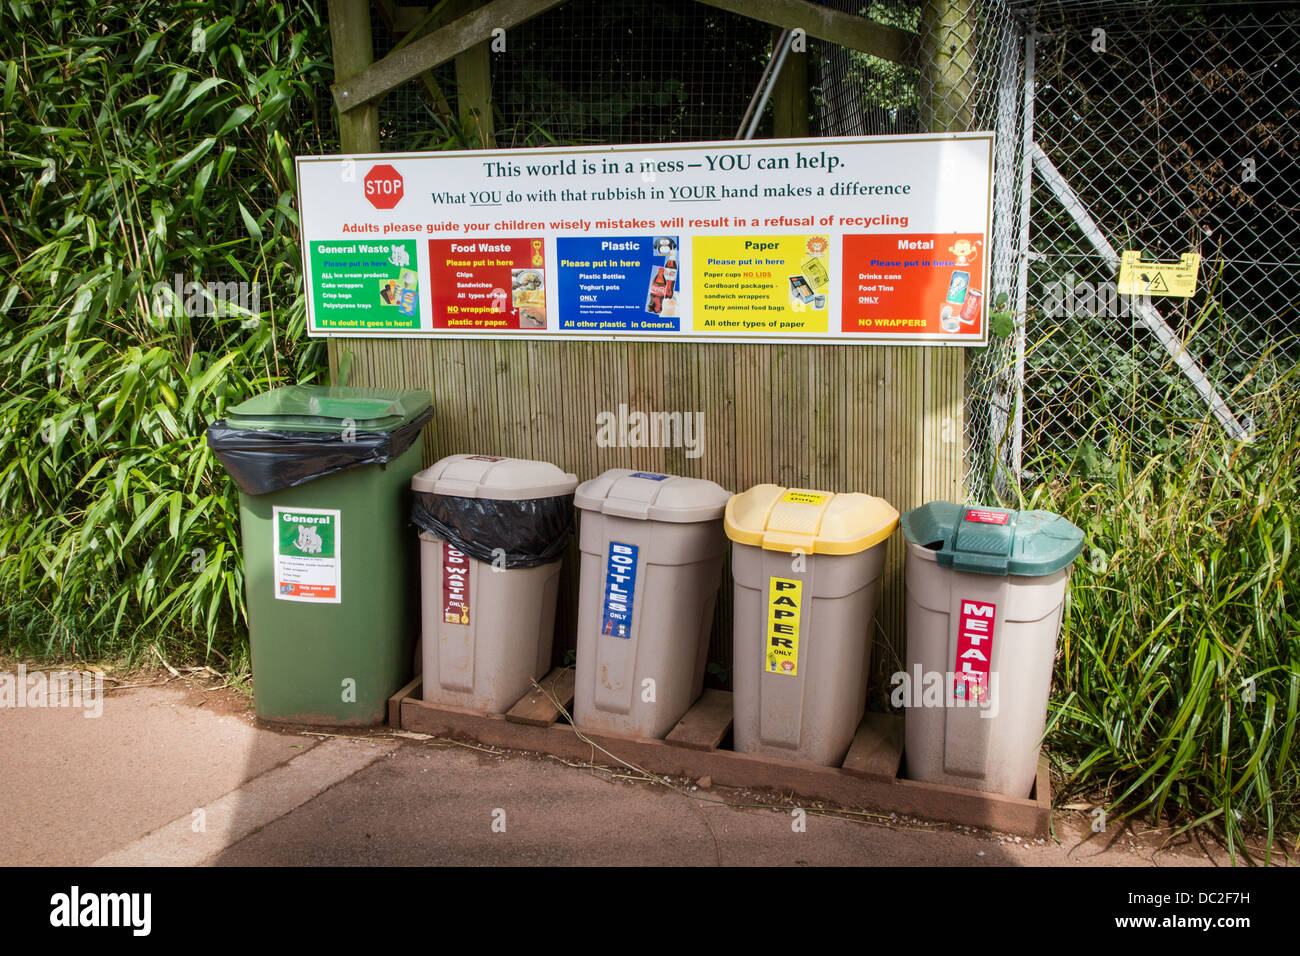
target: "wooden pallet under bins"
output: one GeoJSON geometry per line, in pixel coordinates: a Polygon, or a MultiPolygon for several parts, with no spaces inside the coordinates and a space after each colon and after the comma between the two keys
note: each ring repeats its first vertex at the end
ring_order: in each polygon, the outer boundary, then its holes
{"type": "MultiPolygon", "coordinates": [[[[707,690],[664,740],[631,738],[582,730],[583,736],[621,759],[656,775],[709,776],[714,784],[738,788],[769,789],[846,806],[888,812],[1037,838],[1050,836],[1050,786],[1046,755],[1041,755],[1033,794],[1023,799],[904,779],[899,776],[903,744],[903,720],[900,716],[866,713],[841,767],[826,767],[735,752],[720,747],[732,726],[732,695],[725,691],[707,690]]],[[[437,736],[471,739],[486,745],[551,754],[570,759],[604,762],[609,759],[583,740],[562,716],[556,701],[571,712],[574,693],[574,668],[553,669],[539,684],[547,691],[530,691],[503,716],[424,702],[419,677],[389,698],[388,718],[394,728],[437,736]]]]}

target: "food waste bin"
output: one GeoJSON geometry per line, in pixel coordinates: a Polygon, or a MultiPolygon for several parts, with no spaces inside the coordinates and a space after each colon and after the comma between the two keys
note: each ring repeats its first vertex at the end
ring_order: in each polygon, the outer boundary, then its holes
{"type": "Polygon", "coordinates": [[[288,386],[250,397],[208,428],[206,441],[240,487],[241,533],[256,712],[262,720],[323,725],[371,725],[385,722],[388,698],[409,680],[416,623],[413,583],[414,557],[406,530],[409,481],[420,465],[419,435],[433,413],[429,392],[352,387],[288,386]]]}
{"type": "Polygon", "coordinates": [[[906,680],[901,684],[905,706],[905,775],[912,779],[1025,798],[1033,789],[1070,566],[1083,548],[1083,532],[1066,519],[1046,511],[1023,511],[935,502],[905,513],[901,523],[907,540],[906,579],[907,625],[906,680]]]}
{"type": "Polygon", "coordinates": [[[886,541],[898,524],[898,511],[883,499],[859,493],[836,493],[761,484],[733,497],[725,509],[725,533],[733,541],[734,616],[734,734],[736,751],[833,766],[842,763],[864,712],[876,606],[879,598],[886,541]]]}
{"type": "Polygon", "coordinates": [[[573,528],[573,494],[578,480],[551,463],[513,458],[464,454],[447,457],[413,477],[413,521],[420,530],[423,700],[490,713],[506,713],[550,668],[561,563],[573,528]]]}
{"type": "Polygon", "coordinates": [[[708,480],[614,468],[578,487],[574,501],[580,513],[581,570],[576,662],[574,720],[583,729],[644,738],[663,738],[681,719],[702,692],[713,619],[727,544],[722,527],[723,510],[732,493],[708,480]]]}

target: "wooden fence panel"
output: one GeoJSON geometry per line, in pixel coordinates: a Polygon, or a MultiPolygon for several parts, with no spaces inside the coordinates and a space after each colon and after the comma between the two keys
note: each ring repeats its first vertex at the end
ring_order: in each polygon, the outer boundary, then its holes
{"type": "MultiPolygon", "coordinates": [[[[862,491],[884,497],[902,512],[931,499],[961,499],[964,354],[958,349],[856,346],[815,346],[419,339],[402,340],[349,339],[332,342],[333,367],[352,352],[349,384],[430,389],[436,413],[423,445],[425,465],[455,453],[496,454],[549,460],[585,480],[615,466],[708,478],[735,492],[764,481],[836,491],[862,491]],[[684,447],[599,447],[597,417],[602,412],[617,414],[621,403],[630,411],[702,413],[701,455],[692,458],[684,447]]],[[[901,667],[905,603],[902,582],[902,533],[891,538],[877,623],[874,671],[878,678],[901,667]]],[[[575,537],[562,578],[555,659],[558,664],[575,645],[578,553],[575,537]]],[[[716,617],[710,660],[726,669],[731,665],[731,581],[728,567],[716,617]]]]}

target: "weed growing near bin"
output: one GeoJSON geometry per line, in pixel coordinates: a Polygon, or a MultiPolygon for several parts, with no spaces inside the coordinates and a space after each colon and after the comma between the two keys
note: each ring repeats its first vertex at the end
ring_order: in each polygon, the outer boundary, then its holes
{"type": "MultiPolygon", "coordinates": [[[[1300,769],[1294,732],[1300,699],[1300,559],[1295,538],[1300,529],[1300,372],[1294,369],[1260,397],[1255,413],[1257,437],[1250,445],[1233,443],[1210,421],[1188,438],[1173,439],[1156,456],[1137,460],[1118,436],[1086,470],[1079,462],[1053,461],[1036,469],[1054,478],[1031,492],[1028,504],[1063,513],[1086,531],[1087,545],[1074,574],[1057,667],[1047,743],[1074,791],[1108,793],[1110,825],[1127,815],[1174,818],[1181,826],[1206,826],[1236,850],[1247,833],[1264,836],[1271,849],[1276,833],[1295,833],[1300,823],[1300,769]]],[[[1185,432],[1187,423],[1170,423],[1170,432],[1185,432]]]]}

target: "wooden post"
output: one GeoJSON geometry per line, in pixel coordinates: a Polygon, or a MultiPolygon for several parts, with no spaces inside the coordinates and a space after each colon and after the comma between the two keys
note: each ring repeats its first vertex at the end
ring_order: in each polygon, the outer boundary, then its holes
{"type": "MultiPolygon", "coordinates": [[[[945,500],[961,501],[964,496],[964,462],[966,449],[964,419],[966,356],[965,349],[932,347],[925,349],[924,368],[921,500],[945,500]]],[[[975,12],[972,0],[929,0],[922,15],[923,57],[922,68],[923,82],[928,83],[932,132],[966,131],[976,122],[972,81],[975,65],[975,12]]],[[[986,259],[991,269],[991,255],[986,259]]]]}
{"type": "Polygon", "coordinates": [[[975,16],[972,0],[929,0],[922,14],[923,59],[921,72],[928,79],[932,118],[931,129],[936,132],[969,130],[975,121],[971,79],[974,70],[975,16]]]}
{"type": "MultiPolygon", "coordinates": [[[[491,40],[480,43],[454,58],[459,119],[466,129],[474,131],[480,148],[495,148],[494,121],[491,76],[491,40]]],[[[480,0],[452,0],[444,10],[439,22],[449,22],[463,16],[484,5],[480,0]]]]}
{"type": "MultiPolygon", "coordinates": [[[[336,83],[345,82],[364,71],[373,61],[373,46],[370,22],[370,8],[368,0],[329,0],[328,11],[336,83]]],[[[378,106],[378,101],[338,115],[341,149],[346,153],[374,153],[379,151],[378,106]]],[[[341,349],[346,348],[347,340],[331,338],[326,342],[331,383],[339,384],[341,349]]]]}

